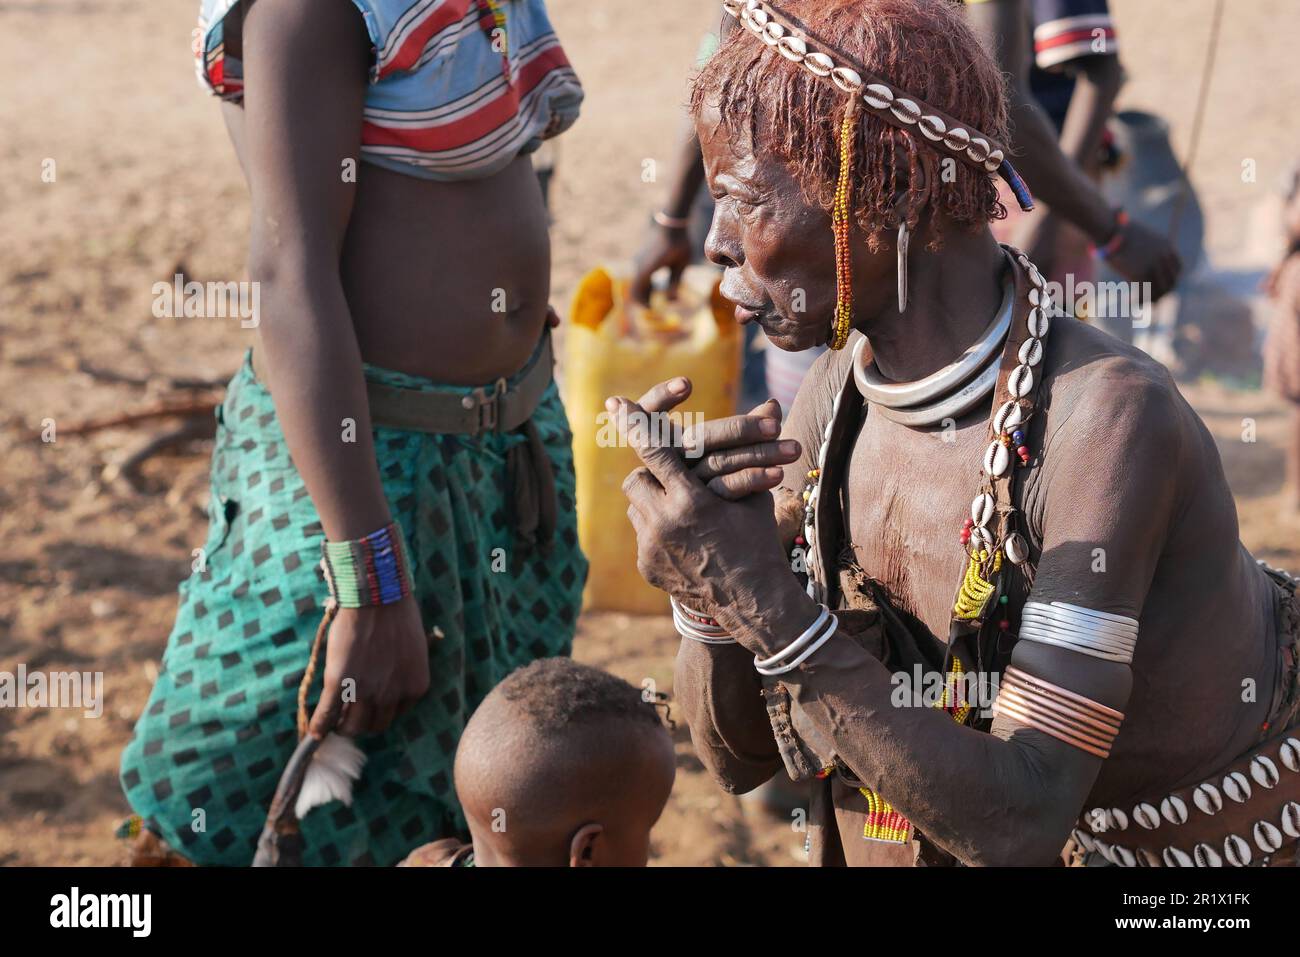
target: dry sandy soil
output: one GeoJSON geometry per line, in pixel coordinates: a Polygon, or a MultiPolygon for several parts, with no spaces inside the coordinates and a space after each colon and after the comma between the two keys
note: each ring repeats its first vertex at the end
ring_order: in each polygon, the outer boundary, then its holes
{"type": "MultiPolygon", "coordinates": [[[[149,430],[115,429],[43,443],[30,437],[46,418],[63,424],[133,408],[166,394],[159,377],[218,379],[232,371],[251,334],[229,320],[159,320],[150,315],[151,285],[180,271],[197,280],[239,278],[248,217],[245,194],[216,109],[195,86],[189,39],[197,4],[191,0],[0,0],[0,61],[6,94],[0,102],[0,396],[0,668],[103,671],[106,697],[104,717],[90,721],[71,711],[0,710],[0,864],[103,864],[118,860],[112,827],[127,812],[116,781],[117,756],[146,697],[175,607],[175,589],[202,534],[206,448],[202,441],[148,462],[137,493],[102,482],[101,470],[149,430]],[[112,382],[94,369],[150,383],[112,382]],[[41,178],[52,159],[54,182],[41,178]]],[[[628,257],[664,187],[641,179],[643,159],[670,168],[688,73],[700,35],[716,20],[716,4],[699,0],[551,0],[552,15],[589,93],[582,121],[560,141],[559,175],[553,191],[556,302],[565,303],[578,275],[597,262],[628,257]]],[[[1193,176],[1207,214],[1209,251],[1217,266],[1262,270],[1276,248],[1275,183],[1300,150],[1292,108],[1300,94],[1300,75],[1290,68],[1300,34],[1294,4],[1285,0],[1232,0],[1224,25],[1202,148],[1193,176]],[[1257,163],[1257,182],[1242,181],[1244,159],[1257,163]]],[[[1263,394],[1201,382],[1184,389],[1216,436],[1239,504],[1243,539],[1256,554],[1282,566],[1300,567],[1299,522],[1282,504],[1283,406],[1263,394]],[[1256,442],[1242,441],[1245,418],[1257,423],[1256,442]]],[[[657,864],[798,864],[803,836],[720,792],[706,777],[680,728],[678,787],[654,838],[657,864]]],[[[1113,0],[1131,79],[1122,101],[1168,117],[1179,156],[1186,148],[1212,0],[1113,0]]],[[[582,621],[574,654],[638,682],[647,677],[669,689],[675,640],[669,621],[590,613],[582,621]]]]}

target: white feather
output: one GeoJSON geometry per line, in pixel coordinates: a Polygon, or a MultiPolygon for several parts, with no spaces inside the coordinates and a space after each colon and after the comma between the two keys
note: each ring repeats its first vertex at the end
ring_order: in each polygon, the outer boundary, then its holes
{"type": "Polygon", "coordinates": [[[337,799],[347,806],[351,805],[353,782],[359,779],[366,760],[365,754],[350,738],[332,733],[327,735],[315,753],[306,774],[295,805],[295,814],[301,820],[311,809],[337,799]]]}

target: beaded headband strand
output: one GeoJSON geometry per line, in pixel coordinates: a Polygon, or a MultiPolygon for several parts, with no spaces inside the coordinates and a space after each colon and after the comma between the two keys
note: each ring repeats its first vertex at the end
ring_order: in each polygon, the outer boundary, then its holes
{"type": "Polygon", "coordinates": [[[854,145],[858,116],[856,100],[851,100],[841,122],[840,139],[840,165],[832,215],[832,226],[835,242],[836,276],[836,303],[830,347],[837,351],[843,348],[851,331],[852,303],[851,251],[849,243],[851,182],[854,154],[854,145]]]}

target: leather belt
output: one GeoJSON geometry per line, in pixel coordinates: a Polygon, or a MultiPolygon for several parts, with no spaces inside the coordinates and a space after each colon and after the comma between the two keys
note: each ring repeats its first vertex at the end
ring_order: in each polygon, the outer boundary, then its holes
{"type": "MultiPolygon", "coordinates": [[[[489,432],[509,432],[519,428],[531,418],[553,378],[553,350],[549,329],[534,356],[511,386],[503,376],[490,386],[476,388],[467,393],[429,391],[385,385],[367,380],[366,386],[371,422],[373,426],[429,433],[477,436],[489,432]]],[[[259,381],[267,383],[266,371],[258,350],[253,349],[252,371],[259,381]]]]}

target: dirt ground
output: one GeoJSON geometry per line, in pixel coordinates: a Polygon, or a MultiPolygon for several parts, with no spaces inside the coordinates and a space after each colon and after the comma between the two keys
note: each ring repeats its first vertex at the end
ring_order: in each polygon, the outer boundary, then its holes
{"type": "MultiPolygon", "coordinates": [[[[103,671],[106,703],[102,719],[70,711],[0,709],[0,864],[106,864],[118,860],[112,828],[127,811],[116,780],[117,757],[148,694],[175,606],[175,584],[189,572],[190,550],[202,541],[207,446],[202,440],[146,463],[138,492],[104,481],[102,472],[153,428],[117,429],[41,442],[32,430],[122,411],[167,395],[164,378],[221,379],[233,370],[251,335],[232,320],[156,319],[151,315],[152,284],[180,272],[197,281],[240,277],[248,214],[245,193],[215,105],[196,87],[190,50],[194,0],[0,0],[0,67],[7,92],[0,107],[0,508],[0,668],[103,671]]],[[[551,0],[552,17],[589,94],[581,122],[559,142],[559,167],[553,191],[555,302],[565,305],[578,275],[597,262],[628,258],[670,172],[689,68],[702,33],[716,21],[716,4],[699,0],[551,0]],[[644,160],[657,162],[658,180],[643,181],[644,160]]],[[[1300,129],[1290,120],[1300,91],[1300,74],[1290,69],[1300,32],[1290,0],[1232,0],[1225,18],[1201,148],[1193,174],[1206,213],[1209,253],[1218,267],[1260,272],[1277,250],[1275,186],[1287,165],[1300,156],[1300,129]],[[1256,179],[1243,181],[1245,160],[1254,161],[1256,179]]],[[[1242,539],[1257,555],[1281,566],[1300,567],[1299,519],[1284,506],[1282,453],[1287,419],[1283,404],[1263,394],[1199,381],[1183,389],[1216,436],[1240,510],[1242,539]]],[[[656,864],[793,865],[801,861],[802,835],[720,791],[703,772],[680,726],[678,786],[653,839],[656,864]]],[[[1186,148],[1213,0],[1113,0],[1130,81],[1121,102],[1166,116],[1180,157],[1186,148]]],[[[574,654],[639,683],[647,677],[667,691],[676,641],[669,620],[589,613],[583,617],[574,654]]]]}

